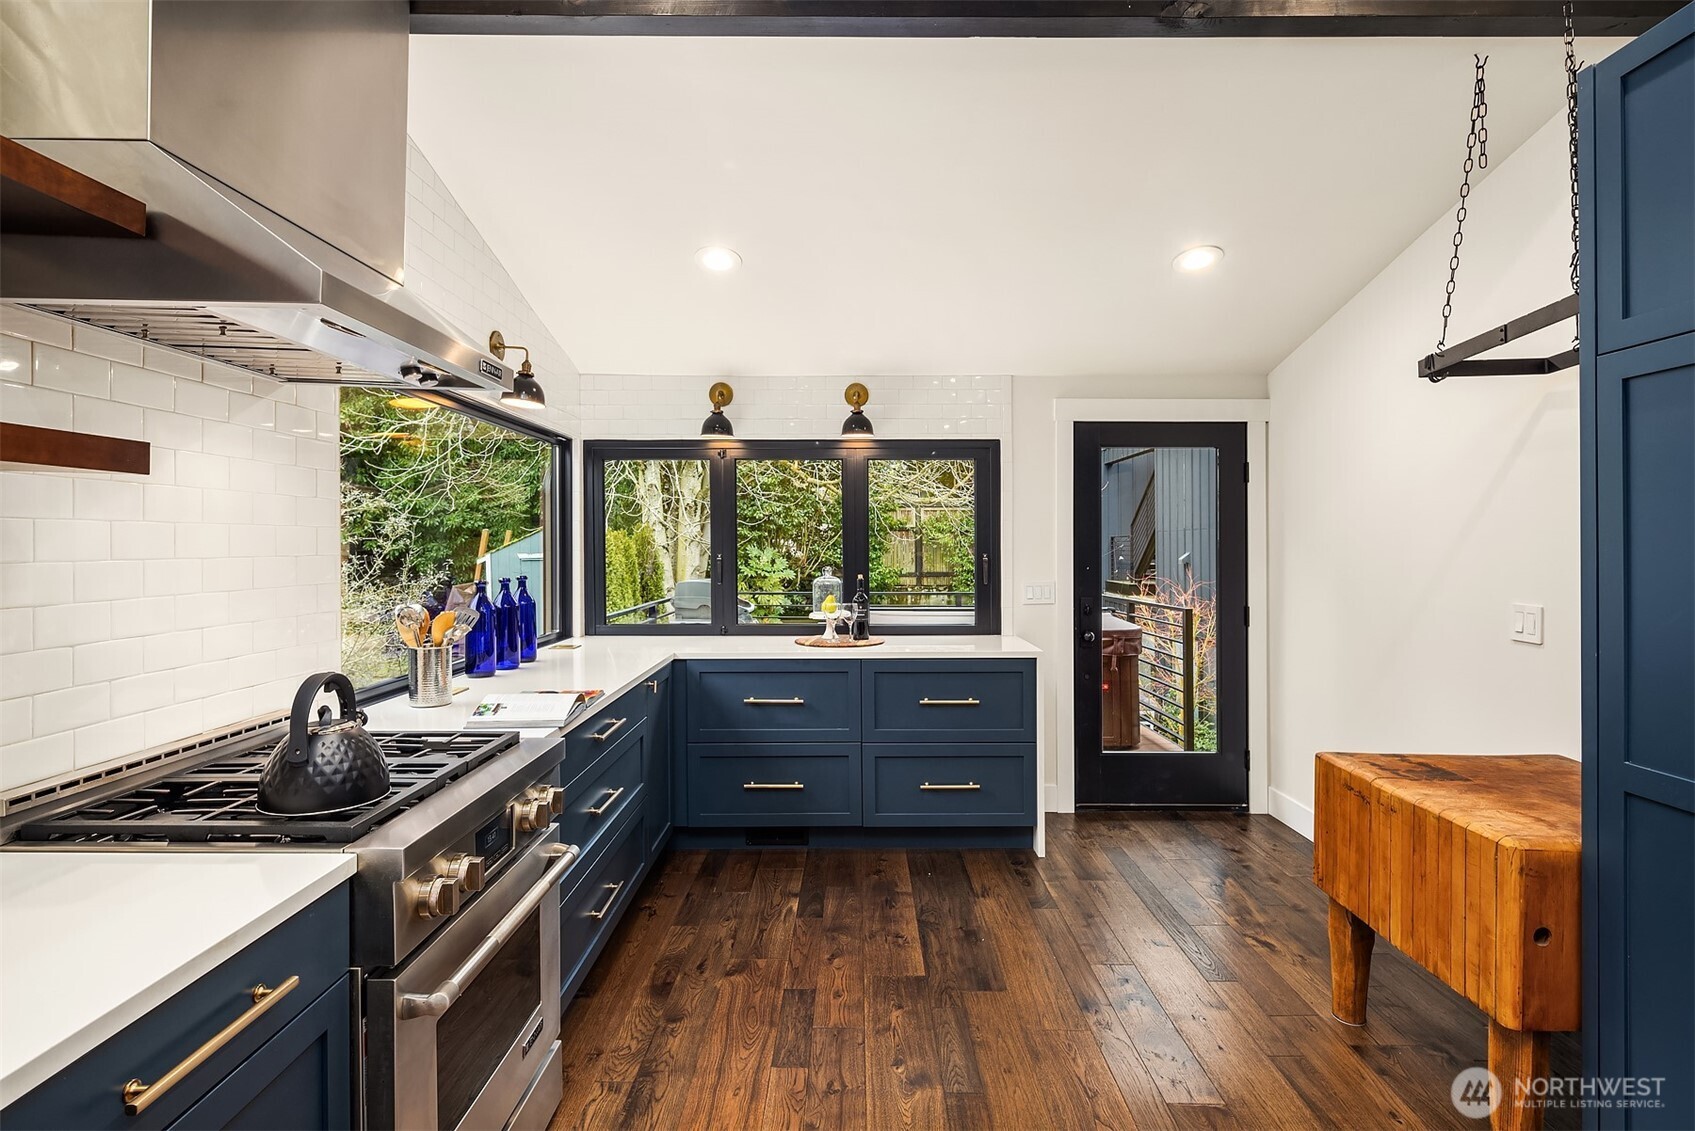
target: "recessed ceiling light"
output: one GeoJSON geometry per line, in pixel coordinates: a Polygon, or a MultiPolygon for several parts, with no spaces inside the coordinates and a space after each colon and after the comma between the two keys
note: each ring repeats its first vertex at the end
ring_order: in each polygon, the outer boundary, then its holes
{"type": "Polygon", "coordinates": [[[1216,265],[1224,256],[1223,248],[1211,245],[1203,245],[1185,249],[1173,259],[1173,267],[1180,272],[1193,273],[1204,271],[1216,265]]]}
{"type": "Polygon", "coordinates": [[[696,252],[696,260],[704,268],[710,271],[722,273],[734,270],[741,265],[742,259],[733,249],[722,246],[707,246],[696,252]]]}

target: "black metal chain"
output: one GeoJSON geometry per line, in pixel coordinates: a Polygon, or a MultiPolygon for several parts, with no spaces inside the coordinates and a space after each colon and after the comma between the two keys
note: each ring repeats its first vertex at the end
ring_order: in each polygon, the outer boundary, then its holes
{"type": "Polygon", "coordinates": [[[1487,146],[1486,56],[1474,55],[1475,72],[1473,100],[1458,204],[1455,215],[1456,225],[1442,310],[1442,328],[1436,348],[1438,354],[1445,349],[1464,236],[1463,231],[1471,188],[1471,176],[1474,170],[1486,168],[1488,163],[1487,146]]]}
{"type": "MultiPolygon", "coordinates": [[[[1580,293],[1579,158],[1578,128],[1577,73],[1581,65],[1575,58],[1575,36],[1572,0],[1566,0],[1564,7],[1564,34],[1569,161],[1571,229],[1572,252],[1570,262],[1570,280],[1573,293],[1580,293]]],[[[1578,342],[1575,328],[1573,342],[1578,342]]]]}

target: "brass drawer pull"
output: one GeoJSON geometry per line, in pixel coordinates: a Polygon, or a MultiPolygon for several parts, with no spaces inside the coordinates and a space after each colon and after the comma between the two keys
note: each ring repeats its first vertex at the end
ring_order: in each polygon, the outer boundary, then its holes
{"type": "Polygon", "coordinates": [[[619,787],[609,791],[600,805],[586,809],[585,814],[597,816],[604,815],[625,791],[627,787],[619,787]]]}
{"type": "Polygon", "coordinates": [[[608,893],[606,899],[598,909],[584,913],[589,919],[601,920],[608,914],[611,907],[616,900],[624,884],[624,880],[614,884],[605,885],[608,893]]]}
{"type": "Polygon", "coordinates": [[[199,1067],[260,1018],[301,983],[298,975],[291,975],[274,989],[263,984],[256,985],[250,991],[253,1005],[153,1084],[145,1084],[138,1079],[131,1079],[123,1086],[121,1094],[126,1115],[135,1116],[144,1111],[184,1078],[199,1067]]]}
{"type": "Polygon", "coordinates": [[[746,782],[742,788],[746,791],[795,791],[804,790],[804,783],[797,781],[790,783],[778,783],[746,782]]]}
{"type": "Polygon", "coordinates": [[[749,697],[743,699],[744,705],[762,706],[767,705],[804,705],[806,700],[800,697],[786,698],[765,698],[749,697]]]}
{"type": "Polygon", "coordinates": [[[924,697],[919,700],[919,706],[934,706],[938,707],[957,706],[976,706],[981,705],[981,701],[974,697],[959,699],[935,699],[924,697]]]}
{"type": "Polygon", "coordinates": [[[587,737],[598,742],[604,742],[614,733],[627,723],[628,718],[619,718],[612,721],[603,731],[591,734],[587,737]]]}
{"type": "Polygon", "coordinates": [[[983,788],[980,784],[973,782],[958,784],[941,783],[933,784],[925,781],[919,788],[923,791],[978,791],[983,788]]]}

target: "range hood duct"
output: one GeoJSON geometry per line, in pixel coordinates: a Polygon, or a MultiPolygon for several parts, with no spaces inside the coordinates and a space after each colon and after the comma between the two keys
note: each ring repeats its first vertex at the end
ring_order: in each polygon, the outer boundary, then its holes
{"type": "Polygon", "coordinates": [[[237,366],[274,380],[501,390],[512,386],[513,371],[404,288],[408,7],[406,0],[109,0],[0,3],[0,133],[147,204],[146,238],[0,234],[0,299],[237,366]]]}

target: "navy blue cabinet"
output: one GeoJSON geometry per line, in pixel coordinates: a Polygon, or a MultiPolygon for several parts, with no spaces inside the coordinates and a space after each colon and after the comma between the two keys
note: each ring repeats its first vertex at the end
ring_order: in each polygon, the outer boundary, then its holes
{"type": "Polygon", "coordinates": [[[751,826],[854,825],[860,824],[860,749],[858,743],[780,744],[696,744],[689,745],[690,825],[698,827],[751,826]]]}
{"type": "Polygon", "coordinates": [[[1581,76],[1580,112],[1583,278],[1581,300],[1584,538],[1584,1046],[1586,1075],[1605,1079],[1659,1077],[1658,1106],[1589,1110],[1584,1119],[1593,1127],[1684,1128],[1695,1126],[1695,794],[1695,7],[1686,7],[1581,76]]]}
{"type": "Polygon", "coordinates": [[[935,744],[866,744],[864,748],[864,824],[878,826],[964,826],[1033,825],[1036,821],[1034,788],[1035,752],[1033,744],[972,742],[935,744]]]}
{"type": "Polygon", "coordinates": [[[671,669],[667,665],[647,685],[652,695],[652,708],[650,716],[650,738],[646,774],[648,794],[648,814],[649,856],[656,856],[668,838],[672,829],[674,761],[670,738],[672,731],[671,669]]]}
{"type": "Polygon", "coordinates": [[[859,687],[860,669],[859,661],[691,661],[686,664],[688,742],[828,742],[857,741],[860,735],[859,687]]]}
{"type": "Polygon", "coordinates": [[[83,1128],[140,1129],[211,1126],[342,1128],[354,1126],[356,1043],[353,1039],[349,888],[346,884],[323,896],[0,1112],[0,1124],[7,1128],[83,1128]],[[299,980],[203,1063],[160,1094],[136,1116],[126,1115],[122,1094],[126,1081],[156,1082],[254,1006],[254,987],[286,987],[292,977],[299,980]]]}
{"type": "Polygon", "coordinates": [[[866,742],[935,741],[958,737],[987,742],[1034,742],[1036,737],[1034,669],[1030,661],[869,661],[864,661],[864,729],[866,742]]]}

